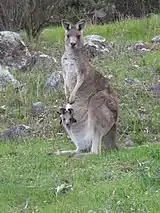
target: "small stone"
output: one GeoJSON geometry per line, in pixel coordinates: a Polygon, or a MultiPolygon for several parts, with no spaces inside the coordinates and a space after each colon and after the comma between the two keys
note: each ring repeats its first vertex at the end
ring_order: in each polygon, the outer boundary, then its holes
{"type": "Polygon", "coordinates": [[[157,85],[153,85],[150,89],[153,94],[157,96],[160,96],[160,84],[155,84],[157,85]]]}
{"type": "Polygon", "coordinates": [[[141,83],[140,82],[138,79],[135,79],[125,78],[125,83],[131,86],[135,86],[141,83]]]}
{"type": "Polygon", "coordinates": [[[32,112],[33,116],[34,116],[38,115],[44,111],[44,106],[42,102],[36,102],[32,104],[32,112]]]}
{"type": "Polygon", "coordinates": [[[125,139],[125,146],[128,147],[133,147],[134,146],[134,142],[133,141],[129,139],[125,139]]]}
{"type": "Polygon", "coordinates": [[[0,114],[5,113],[5,112],[7,108],[5,105],[1,105],[3,106],[0,106],[0,114]]]}
{"type": "Polygon", "coordinates": [[[131,66],[133,67],[132,68],[140,69],[139,68],[141,67],[139,65],[135,64],[131,66]]]}
{"type": "Polygon", "coordinates": [[[140,41],[141,42],[136,43],[133,47],[134,50],[141,52],[146,52],[150,51],[150,50],[147,45],[140,41]]]}
{"type": "Polygon", "coordinates": [[[153,43],[159,43],[160,45],[160,35],[158,35],[154,37],[151,41],[153,43]]]}

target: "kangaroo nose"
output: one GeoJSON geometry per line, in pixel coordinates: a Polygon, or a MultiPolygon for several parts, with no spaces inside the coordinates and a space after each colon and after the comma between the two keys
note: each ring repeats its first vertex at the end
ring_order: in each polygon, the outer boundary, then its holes
{"type": "Polygon", "coordinates": [[[74,47],[76,44],[77,43],[71,42],[71,46],[74,47]]]}

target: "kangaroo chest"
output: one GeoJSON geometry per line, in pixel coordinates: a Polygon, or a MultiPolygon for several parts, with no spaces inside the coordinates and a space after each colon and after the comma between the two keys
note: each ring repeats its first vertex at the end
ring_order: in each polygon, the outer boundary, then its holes
{"type": "Polygon", "coordinates": [[[75,86],[77,78],[77,67],[76,60],[74,56],[75,55],[70,54],[66,54],[66,52],[62,57],[61,64],[62,62],[63,74],[65,83],[67,86],[70,92],[72,91],[75,86]]]}

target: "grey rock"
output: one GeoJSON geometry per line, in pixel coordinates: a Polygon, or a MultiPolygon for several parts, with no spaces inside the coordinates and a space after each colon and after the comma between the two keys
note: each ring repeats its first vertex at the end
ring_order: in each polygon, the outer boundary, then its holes
{"type": "Polygon", "coordinates": [[[134,142],[133,141],[129,139],[125,139],[124,143],[125,141],[125,146],[128,147],[133,147],[134,146],[134,142]]]}
{"type": "Polygon", "coordinates": [[[50,90],[55,91],[62,88],[64,83],[63,78],[62,72],[60,71],[56,71],[58,72],[53,72],[49,77],[46,82],[46,88],[50,90]]]}
{"type": "Polygon", "coordinates": [[[138,114],[138,118],[141,120],[143,120],[145,116],[142,112],[138,114]]]}
{"type": "Polygon", "coordinates": [[[133,86],[135,86],[141,83],[140,82],[138,79],[135,79],[125,78],[125,81],[126,85],[133,86]]]}
{"type": "Polygon", "coordinates": [[[26,69],[29,65],[31,62],[31,55],[28,49],[25,44],[21,39],[18,33],[13,32],[9,31],[1,31],[0,34],[0,64],[1,64],[8,67],[16,69],[26,69]]]}
{"type": "Polygon", "coordinates": [[[154,37],[151,41],[153,43],[159,43],[160,45],[160,35],[158,35],[154,37]]]}
{"type": "Polygon", "coordinates": [[[150,51],[150,49],[141,41],[137,42],[133,47],[133,49],[139,52],[141,52],[141,53],[150,51]]]}
{"type": "Polygon", "coordinates": [[[46,68],[44,69],[48,68],[49,69],[53,67],[53,64],[57,63],[57,60],[53,57],[45,54],[39,51],[37,52],[33,52],[31,53],[32,57],[33,68],[34,67],[35,67],[39,69],[43,69],[46,68]]]}
{"type": "Polygon", "coordinates": [[[106,42],[106,39],[101,36],[97,35],[89,35],[84,37],[84,44],[87,52],[90,57],[101,56],[108,52],[110,52],[110,51],[112,47],[111,45],[106,42]]]}
{"type": "Polygon", "coordinates": [[[21,137],[21,138],[29,135],[31,131],[31,127],[21,124],[21,125],[14,126],[9,129],[4,131],[0,136],[0,140],[2,141],[9,140],[13,140],[19,138],[17,137],[21,137]]]}
{"type": "Polygon", "coordinates": [[[8,83],[17,87],[20,85],[19,81],[15,79],[13,75],[11,75],[7,68],[4,67],[0,65],[0,89],[3,89],[7,83],[8,83]]]}
{"type": "Polygon", "coordinates": [[[7,108],[6,105],[1,105],[0,108],[0,114],[4,114],[5,113],[7,108]]]}
{"type": "Polygon", "coordinates": [[[150,90],[152,93],[153,94],[156,96],[160,96],[160,84],[157,84],[153,85],[150,89],[150,90]]]}
{"type": "Polygon", "coordinates": [[[32,112],[33,116],[36,116],[40,114],[44,111],[44,106],[42,102],[36,102],[32,104],[32,112]]]}

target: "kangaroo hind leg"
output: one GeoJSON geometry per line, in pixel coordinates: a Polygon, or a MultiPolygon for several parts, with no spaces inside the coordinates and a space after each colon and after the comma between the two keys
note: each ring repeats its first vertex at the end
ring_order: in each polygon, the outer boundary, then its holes
{"type": "Polygon", "coordinates": [[[111,149],[118,150],[119,148],[117,144],[117,126],[118,125],[114,124],[107,134],[103,136],[102,140],[104,144],[106,149],[109,150],[111,149]]]}

